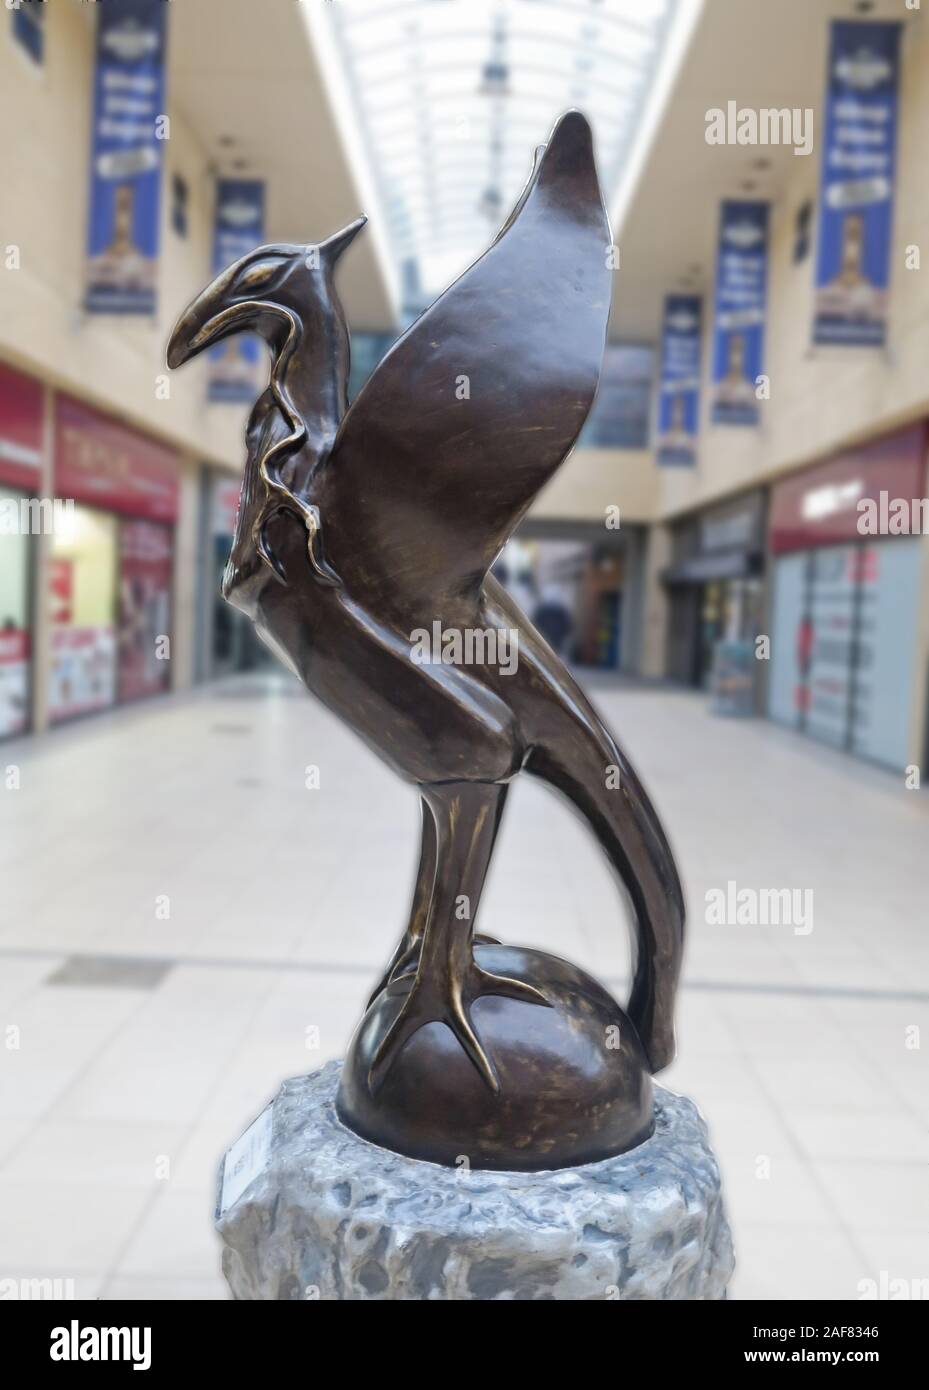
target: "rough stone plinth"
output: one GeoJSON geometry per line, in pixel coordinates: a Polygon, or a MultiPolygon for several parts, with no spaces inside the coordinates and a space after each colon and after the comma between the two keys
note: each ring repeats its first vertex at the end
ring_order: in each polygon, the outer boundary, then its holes
{"type": "Polygon", "coordinates": [[[275,1099],[226,1156],[220,1175],[217,1227],[224,1243],[223,1271],[236,1299],[409,1300],[461,1300],[722,1299],[733,1268],[732,1243],[722,1201],[719,1171],[699,1112],[691,1101],[656,1086],[656,1127],[652,1138],[625,1154],[590,1165],[536,1173],[456,1170],[400,1156],[361,1139],[342,1125],[333,1107],[341,1064],[333,1061],[318,1072],[286,1081],[275,1099]]]}

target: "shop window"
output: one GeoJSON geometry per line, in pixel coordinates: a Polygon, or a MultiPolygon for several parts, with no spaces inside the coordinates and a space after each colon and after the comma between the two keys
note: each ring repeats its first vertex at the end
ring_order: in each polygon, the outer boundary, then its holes
{"type": "Polygon", "coordinates": [[[74,510],[72,524],[53,535],[49,578],[51,594],[52,650],[48,704],[50,720],[56,722],[111,706],[116,700],[116,631],[115,618],[119,559],[117,520],[104,513],[78,506],[74,510]]]}
{"type": "Polygon", "coordinates": [[[119,524],[119,595],[117,609],[118,683],[116,695],[121,702],[164,691],[169,686],[169,647],[163,647],[164,638],[170,638],[173,553],[171,528],[152,522],[135,518],[121,520],[119,524]]]}
{"type": "Polygon", "coordinates": [[[19,5],[11,11],[13,37],[35,65],[40,66],[44,63],[44,46],[45,0],[20,0],[19,5]]]}
{"type": "Polygon", "coordinates": [[[801,263],[807,259],[810,249],[813,214],[813,201],[807,200],[798,210],[796,215],[794,237],[793,260],[795,264],[801,263]]]}
{"type": "Polygon", "coordinates": [[[908,713],[915,667],[913,636],[918,624],[920,539],[900,538],[863,546],[860,542],[817,547],[777,558],[774,575],[769,713],[772,718],[822,741],[889,767],[903,768],[908,749],[908,713]]]}
{"type": "MultiPolygon", "coordinates": [[[[0,739],[21,733],[28,727],[30,663],[29,596],[30,540],[27,535],[15,531],[2,536],[0,543],[0,739]]],[[[0,487],[0,503],[18,509],[24,499],[23,494],[0,487]]]]}
{"type": "Polygon", "coordinates": [[[172,179],[172,189],[171,220],[173,229],[178,236],[186,238],[188,234],[188,186],[185,180],[179,175],[175,174],[172,179]]]}

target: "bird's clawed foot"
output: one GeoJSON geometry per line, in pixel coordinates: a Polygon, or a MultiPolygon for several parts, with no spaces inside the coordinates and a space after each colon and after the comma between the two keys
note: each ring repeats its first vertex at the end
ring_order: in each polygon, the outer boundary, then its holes
{"type": "MultiPolygon", "coordinates": [[[[387,990],[389,994],[407,993],[410,980],[417,972],[421,948],[421,940],[406,933],[398,946],[390,963],[367,1000],[366,1009],[370,1009],[382,991],[387,990]]],[[[474,945],[500,945],[499,939],[488,935],[478,934],[474,938],[474,945]]]]}
{"type": "MultiPolygon", "coordinates": [[[[541,991],[521,980],[492,973],[481,968],[472,960],[462,980],[450,979],[437,983],[421,972],[413,977],[404,1004],[377,1049],[369,1073],[368,1082],[373,1095],[380,1088],[392,1064],[409,1038],[421,1028],[432,1022],[443,1022],[454,1035],[490,1089],[499,1093],[500,1085],[496,1070],[473,1027],[470,1016],[470,1005],[481,995],[492,995],[510,998],[546,1007],[552,1007],[541,991]]],[[[412,977],[400,974],[391,983],[391,993],[412,977]]]]}
{"type": "Polygon", "coordinates": [[[412,969],[414,973],[418,960],[420,942],[414,943],[408,931],[403,936],[382,976],[367,1000],[366,1009],[370,1009],[382,991],[386,989],[396,977],[412,969]]]}

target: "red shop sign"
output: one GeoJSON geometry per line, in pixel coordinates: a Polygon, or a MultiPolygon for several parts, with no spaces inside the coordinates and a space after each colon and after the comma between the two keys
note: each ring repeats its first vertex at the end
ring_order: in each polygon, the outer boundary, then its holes
{"type": "Polygon", "coordinates": [[[32,491],[38,487],[41,458],[43,425],[43,388],[40,382],[4,366],[0,366],[0,482],[32,491]]]}
{"type": "Polygon", "coordinates": [[[174,452],[102,413],[62,395],[57,402],[55,426],[55,493],[58,498],[69,498],[115,512],[166,522],[176,521],[179,507],[179,487],[176,456],[174,452]]]}
{"type": "Polygon", "coordinates": [[[866,498],[879,503],[882,491],[890,498],[906,499],[910,503],[924,495],[926,468],[926,429],[922,423],[843,452],[822,464],[795,474],[773,487],[769,522],[771,549],[776,553],[859,539],[859,503],[866,498]]]}

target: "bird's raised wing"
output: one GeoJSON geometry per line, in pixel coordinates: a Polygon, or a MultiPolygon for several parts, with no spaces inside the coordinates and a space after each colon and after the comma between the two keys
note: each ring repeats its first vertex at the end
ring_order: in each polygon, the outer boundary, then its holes
{"type": "Polygon", "coordinates": [[[611,296],[610,233],[595,168],[590,127],[581,113],[570,111],[559,120],[512,215],[488,251],[421,316],[389,351],[345,415],[331,452],[315,483],[327,556],[361,602],[380,600],[383,611],[403,615],[424,609],[440,617],[464,597],[476,597],[490,564],[530,503],[573,446],[593,400],[601,366],[611,296]]]}

